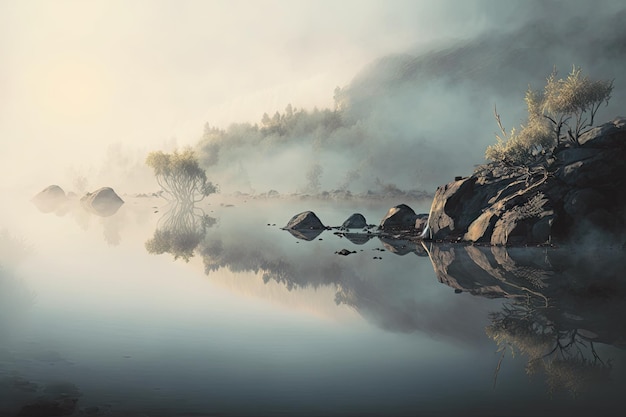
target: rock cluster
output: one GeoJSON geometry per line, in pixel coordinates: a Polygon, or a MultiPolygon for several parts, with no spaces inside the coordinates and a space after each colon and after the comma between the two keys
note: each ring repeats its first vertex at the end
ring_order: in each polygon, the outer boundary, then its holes
{"type": "MultiPolygon", "coordinates": [[[[115,214],[124,202],[115,192],[111,187],[104,187],[92,192],[88,192],[79,200],[84,209],[103,218],[115,214]]],[[[39,210],[45,213],[54,212],[60,215],[64,214],[71,208],[70,201],[73,200],[68,197],[76,196],[70,192],[66,194],[62,188],[56,185],[50,185],[33,197],[32,201],[39,210]]]]}

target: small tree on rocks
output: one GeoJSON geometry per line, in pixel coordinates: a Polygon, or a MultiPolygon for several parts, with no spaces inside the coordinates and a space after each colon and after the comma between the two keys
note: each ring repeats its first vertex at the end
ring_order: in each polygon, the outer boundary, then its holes
{"type": "Polygon", "coordinates": [[[543,91],[528,89],[525,96],[528,114],[527,123],[521,126],[519,130],[513,128],[508,134],[501,122],[500,115],[494,110],[496,120],[503,135],[496,135],[496,144],[489,146],[485,154],[487,159],[515,165],[523,165],[535,161],[537,155],[560,144],[564,138],[577,146],[581,135],[589,128],[593,126],[596,113],[602,103],[608,104],[613,88],[613,80],[603,80],[594,81],[583,75],[579,67],[574,66],[571,73],[564,79],[558,79],[556,68],[548,77],[543,91]]]}

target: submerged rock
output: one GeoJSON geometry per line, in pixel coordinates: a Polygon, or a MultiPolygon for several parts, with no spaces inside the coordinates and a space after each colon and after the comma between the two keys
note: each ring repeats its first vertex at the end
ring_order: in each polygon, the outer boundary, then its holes
{"type": "Polygon", "coordinates": [[[81,204],[89,211],[99,216],[106,217],[110,216],[116,213],[124,202],[115,192],[111,187],[103,187],[91,193],[88,193],[80,199],[81,204]]]}
{"type": "Polygon", "coordinates": [[[290,229],[297,230],[324,230],[326,227],[322,223],[315,213],[311,211],[306,211],[296,215],[292,217],[284,228],[288,230],[290,229]]]}
{"type": "Polygon", "coordinates": [[[31,200],[40,211],[44,213],[48,213],[58,211],[64,209],[68,201],[68,199],[63,189],[57,185],[50,185],[34,196],[31,200]]]}

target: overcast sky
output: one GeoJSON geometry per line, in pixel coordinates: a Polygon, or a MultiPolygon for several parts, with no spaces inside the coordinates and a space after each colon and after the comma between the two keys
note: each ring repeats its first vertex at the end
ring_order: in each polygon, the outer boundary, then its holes
{"type": "Polygon", "coordinates": [[[37,1],[0,3],[0,132],[2,169],[13,176],[0,178],[0,187],[25,175],[34,164],[45,162],[48,170],[57,165],[96,161],[111,142],[155,149],[175,137],[180,145],[195,143],[201,134],[204,122],[223,128],[233,122],[258,121],[264,112],[282,111],[288,103],[307,108],[332,106],[333,88],[347,84],[356,73],[375,58],[445,39],[462,39],[483,30],[520,19],[513,7],[500,5],[499,1],[279,1],[37,1]]]}

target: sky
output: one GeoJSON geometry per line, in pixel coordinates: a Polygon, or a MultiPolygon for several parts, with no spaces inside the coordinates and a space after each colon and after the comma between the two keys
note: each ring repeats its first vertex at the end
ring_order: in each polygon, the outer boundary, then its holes
{"type": "Polygon", "coordinates": [[[128,148],[153,150],[175,142],[179,146],[196,143],[205,123],[224,128],[234,122],[257,122],[264,112],[282,111],[289,102],[299,108],[332,107],[333,88],[346,85],[367,64],[380,56],[450,39],[460,39],[499,23],[493,17],[511,18],[515,8],[499,6],[495,1],[281,1],[64,1],[0,2],[0,138],[2,171],[0,187],[38,183],[43,168],[50,177],[61,176],[71,165],[80,169],[98,163],[113,143],[128,148]]]}

